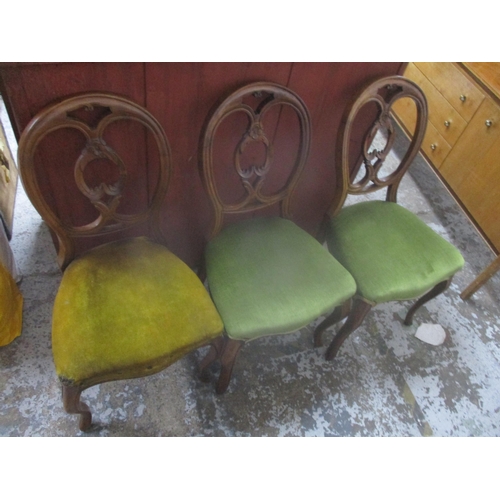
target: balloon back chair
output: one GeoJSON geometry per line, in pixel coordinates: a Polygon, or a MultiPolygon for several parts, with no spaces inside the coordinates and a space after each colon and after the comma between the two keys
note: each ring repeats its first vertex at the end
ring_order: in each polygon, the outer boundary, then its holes
{"type": "Polygon", "coordinates": [[[260,82],[241,87],[224,100],[208,118],[201,135],[200,164],[204,185],[213,205],[215,216],[213,230],[205,252],[205,272],[210,292],[225,325],[225,336],[216,340],[201,365],[202,378],[208,380],[208,367],[218,360],[221,368],[215,391],[220,394],[227,389],[238,353],[245,343],[262,337],[295,332],[323,314],[329,313],[349,300],[355,292],[354,279],[317,240],[291,221],[291,198],[307,159],[310,141],[310,118],[305,103],[294,93],[281,85],[260,82]],[[277,213],[270,213],[270,206],[277,213]]]}
{"type": "MultiPolygon", "coordinates": [[[[380,79],[365,88],[345,113],[337,141],[336,159],[339,178],[333,203],[326,218],[324,232],[329,250],[350,272],[356,281],[357,289],[349,315],[326,351],[326,359],[333,359],[344,341],[361,323],[373,306],[385,302],[418,299],[407,313],[404,324],[410,325],[418,308],[447,289],[454,274],[463,267],[464,261],[458,250],[415,215],[397,203],[397,191],[403,176],[419,151],[426,129],[428,112],[426,98],[418,85],[403,77],[396,76],[380,79]],[[409,147],[398,165],[387,174],[382,169],[395,141],[395,131],[390,113],[392,105],[401,98],[409,98],[415,103],[417,114],[416,127],[409,147]],[[356,118],[362,117],[369,109],[376,117],[364,140],[353,153],[352,133],[357,123],[356,118]],[[343,208],[347,195],[362,195],[386,188],[386,199],[363,201],[343,208]],[[379,151],[371,144],[378,131],[385,135],[385,145],[379,151]],[[358,158],[353,167],[353,158],[358,158]]],[[[314,336],[315,346],[321,346],[323,333],[330,325],[327,319],[316,328],[314,336]]]]}
{"type": "Polygon", "coordinates": [[[28,197],[56,237],[58,249],[58,262],[64,273],[53,306],[52,329],[52,349],[56,372],[61,382],[64,408],[70,414],[80,414],[79,428],[88,431],[93,417],[88,406],[80,400],[81,391],[102,382],[146,376],[159,372],[189,352],[210,342],[223,331],[222,322],[204,286],[194,272],[164,246],[160,226],[160,210],[167,191],[171,165],[170,147],[161,125],[148,111],[126,98],[106,93],[89,93],[72,97],[47,107],[35,116],[22,134],[18,152],[21,177],[28,197]],[[47,183],[54,174],[64,180],[59,188],[47,190],[47,183]],[[55,137],[59,137],[58,148],[48,147],[45,141],[55,137]],[[71,204],[71,213],[60,209],[62,203],[71,204]],[[140,157],[137,152],[140,143],[148,145],[140,157]],[[87,248],[77,255],[78,244],[87,243],[87,248]],[[132,140],[124,140],[122,135],[132,131],[132,140]],[[139,209],[136,200],[142,192],[143,203],[139,209]],[[132,204],[125,204],[131,198],[132,204]]]}

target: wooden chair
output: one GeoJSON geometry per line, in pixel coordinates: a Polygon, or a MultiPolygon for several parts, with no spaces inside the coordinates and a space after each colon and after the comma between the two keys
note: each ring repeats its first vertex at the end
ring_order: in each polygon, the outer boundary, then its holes
{"type": "MultiPolygon", "coordinates": [[[[427,126],[427,103],[424,94],[416,84],[402,77],[396,76],[381,79],[369,85],[346,111],[338,137],[336,159],[339,176],[333,203],[325,221],[326,240],[330,251],[351,273],[356,281],[357,289],[351,310],[344,324],[327,349],[326,358],[333,359],[344,341],[362,322],[368,312],[378,303],[419,298],[408,312],[404,323],[409,326],[418,308],[447,289],[454,274],[464,266],[464,260],[456,248],[436,233],[415,215],[396,203],[397,190],[403,176],[419,151],[427,126]],[[391,173],[382,175],[381,170],[394,142],[395,136],[390,110],[393,104],[400,98],[410,98],[416,104],[417,116],[416,128],[410,146],[398,166],[391,173]],[[351,136],[357,120],[369,109],[372,114],[376,108],[376,118],[360,149],[353,152],[351,136]],[[347,196],[369,193],[387,188],[386,201],[364,201],[342,208],[347,196]],[[386,143],[382,150],[376,150],[370,144],[378,131],[385,133],[386,143]],[[352,158],[360,158],[357,168],[351,168],[352,158]]],[[[316,328],[314,336],[315,346],[321,346],[323,333],[330,325],[328,318],[316,328]]]]}
{"type": "Polygon", "coordinates": [[[201,167],[204,185],[213,204],[215,220],[210,240],[205,251],[206,276],[212,297],[225,325],[225,337],[216,340],[201,365],[202,378],[208,379],[208,366],[220,360],[221,368],[216,390],[220,394],[227,389],[237,355],[245,343],[266,336],[290,333],[298,330],[323,314],[329,313],[349,300],[355,291],[355,283],[350,275],[319,242],[291,221],[291,198],[307,159],[310,140],[310,119],[305,105],[297,95],[281,85],[260,82],[241,87],[224,100],[209,117],[201,136],[201,167]],[[279,216],[269,212],[269,208],[279,208],[279,216]],[[226,192],[242,187],[235,196],[226,192]],[[223,227],[223,222],[231,217],[233,222],[223,227]],[[217,149],[218,142],[222,144],[222,150],[217,149]],[[232,174],[233,184],[227,184],[232,174]]]}
{"type": "Polygon", "coordinates": [[[189,352],[208,343],[223,332],[222,322],[206,290],[194,272],[162,244],[159,211],[167,190],[171,166],[170,148],[162,127],[148,111],[126,98],[106,93],[90,93],[72,97],[48,107],[37,114],[23,132],[19,146],[20,172],[28,197],[56,236],[58,244],[58,260],[63,273],[53,309],[52,346],[55,368],[62,385],[64,409],[69,413],[80,414],[79,426],[82,431],[90,428],[92,418],[88,405],[80,401],[81,392],[87,388],[108,381],[146,376],[159,372],[189,352]],[[54,174],[55,167],[62,184],[48,191],[47,184],[54,174]],[[71,213],[58,213],[63,203],[72,203],[75,208],[71,213]],[[76,256],[78,246],[83,240],[91,242],[87,250],[76,256]],[[143,147],[145,157],[138,154],[140,143],[153,147],[143,147]],[[76,150],[76,162],[65,164],[76,150]],[[135,201],[145,192],[140,209],[135,201]],[[55,137],[59,139],[58,143],[46,144],[55,137]],[[132,140],[122,137],[132,131],[132,140]],[[121,155],[130,162],[128,168],[121,155]]]}

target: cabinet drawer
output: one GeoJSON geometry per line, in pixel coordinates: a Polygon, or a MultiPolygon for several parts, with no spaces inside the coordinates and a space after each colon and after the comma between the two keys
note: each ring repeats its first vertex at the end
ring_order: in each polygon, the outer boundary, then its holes
{"type": "Polygon", "coordinates": [[[405,76],[420,86],[427,98],[429,114],[429,120],[434,126],[439,133],[446,141],[449,145],[453,146],[461,135],[467,125],[467,123],[458,112],[448,102],[436,88],[413,63],[410,63],[405,72],[405,76]]]}
{"type": "Polygon", "coordinates": [[[483,158],[496,141],[500,131],[500,109],[491,98],[487,97],[484,101],[473,119],[469,124],[461,138],[440,169],[440,173],[447,181],[453,189],[460,190],[460,186],[473,174],[476,175],[481,171],[483,158]],[[488,120],[492,123],[488,128],[487,124],[488,120]]]}
{"type": "Polygon", "coordinates": [[[453,107],[468,123],[477,110],[484,99],[485,95],[459,68],[452,63],[436,63],[422,62],[413,64],[422,72],[453,107]]]}
{"type": "Polygon", "coordinates": [[[433,165],[438,168],[446,158],[452,148],[436,129],[430,121],[427,126],[426,133],[421,148],[433,165]]]}
{"type": "MultiPolygon", "coordinates": [[[[430,121],[428,121],[425,136],[422,144],[421,149],[432,163],[435,167],[439,167],[442,163],[450,151],[451,147],[430,121]]],[[[410,98],[404,98],[397,101],[393,106],[393,110],[408,132],[412,136],[415,129],[416,119],[416,106],[410,98]]]]}
{"type": "Polygon", "coordinates": [[[440,168],[440,173],[459,198],[486,235],[496,248],[500,248],[500,225],[497,220],[500,212],[500,197],[499,193],[500,179],[500,107],[487,96],[459,141],[440,168]]]}

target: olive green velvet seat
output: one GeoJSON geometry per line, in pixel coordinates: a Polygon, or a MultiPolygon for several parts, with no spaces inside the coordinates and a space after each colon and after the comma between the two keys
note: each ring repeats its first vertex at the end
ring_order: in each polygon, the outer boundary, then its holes
{"type": "Polygon", "coordinates": [[[324,314],[335,315],[337,311],[346,308],[356,289],[354,279],[316,239],[293,222],[291,209],[293,193],[307,160],[310,144],[310,117],[304,102],[288,88],[270,82],[259,82],[240,87],[214,108],[203,129],[200,142],[202,148],[201,163],[202,179],[214,209],[214,226],[204,255],[208,287],[225,326],[225,337],[216,339],[201,365],[202,378],[209,378],[208,367],[220,361],[220,372],[215,391],[222,393],[227,389],[238,353],[245,343],[266,336],[287,334],[298,330],[324,314]],[[233,214],[239,215],[238,221],[230,220],[233,214]]]}
{"type": "Polygon", "coordinates": [[[237,340],[249,341],[263,336],[293,332],[307,325],[321,315],[332,312],[335,307],[349,299],[355,292],[356,286],[352,277],[329,253],[320,243],[289,220],[275,217],[250,219],[227,227],[208,244],[206,251],[207,276],[213,299],[224,321],[227,337],[237,340]]]}
{"type": "Polygon", "coordinates": [[[110,373],[119,374],[119,378],[130,378],[148,372],[155,373],[197,347],[204,345],[223,330],[222,322],[206,290],[194,272],[182,261],[167,249],[143,237],[115,242],[95,248],[70,264],[65,271],[56,297],[53,311],[52,340],[53,357],[57,374],[62,380],[75,385],[98,383],[108,378],[110,373]]]}
{"type": "MultiPolygon", "coordinates": [[[[425,135],[428,114],[426,97],[415,83],[401,76],[394,76],[381,79],[370,84],[357,95],[345,111],[337,140],[336,153],[336,184],[334,200],[325,219],[323,229],[329,250],[353,276],[356,282],[357,290],[346,320],[326,350],[326,359],[333,359],[347,337],[358,328],[372,307],[385,302],[418,299],[410,308],[404,320],[405,325],[412,324],[414,314],[424,304],[448,288],[455,273],[463,267],[464,261],[459,251],[407,209],[397,204],[397,190],[404,175],[419,151],[425,135]],[[400,151],[389,157],[398,133],[391,116],[393,105],[401,99],[405,100],[409,110],[414,109],[415,122],[410,142],[405,152],[400,151]],[[366,195],[382,189],[387,189],[385,200],[374,200],[343,206],[348,195],[366,195]],[[352,139],[353,128],[371,123],[365,130],[364,140],[360,143],[352,139]]],[[[321,335],[330,325],[328,318],[315,329],[314,338],[316,347],[321,345],[321,335]]]]}
{"type": "Polygon", "coordinates": [[[182,260],[167,249],[160,223],[172,168],[170,146],[160,123],[143,107],[124,97],[107,93],[90,92],[74,96],[52,104],[39,111],[23,132],[18,151],[20,172],[27,195],[55,236],[59,265],[63,274],[53,308],[52,345],[55,370],[61,383],[64,408],[69,414],[79,414],[79,429],[88,430],[92,423],[92,414],[87,404],[81,401],[81,393],[91,386],[105,382],[147,376],[158,372],[190,352],[222,336],[223,323],[206,289],[198,277],[182,260]]]}
{"type": "Polygon", "coordinates": [[[339,215],[330,220],[327,231],[327,241],[329,250],[351,273],[357,283],[357,294],[373,304],[399,300],[416,299],[439,283],[447,280],[463,267],[464,259],[455,247],[435,232],[418,217],[403,207],[395,203],[383,201],[367,201],[344,208],[339,215]]]}

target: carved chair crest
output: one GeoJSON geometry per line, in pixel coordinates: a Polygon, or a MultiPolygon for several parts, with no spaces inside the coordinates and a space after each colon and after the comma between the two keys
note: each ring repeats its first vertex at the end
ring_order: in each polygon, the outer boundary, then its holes
{"type": "Polygon", "coordinates": [[[21,175],[26,192],[33,204],[56,235],[59,243],[58,256],[59,265],[64,269],[75,256],[74,239],[121,231],[142,223],[150,222],[150,229],[155,239],[162,240],[159,225],[159,209],[167,191],[171,162],[170,147],[161,125],[147,110],[126,98],[108,93],[87,93],[66,99],[61,102],[49,106],[37,114],[28,125],[20,140],[18,156],[21,175]],[[59,215],[49,204],[39,184],[39,179],[43,174],[43,164],[37,165],[36,152],[42,140],[55,131],[68,128],[77,130],[83,135],[85,143],[74,165],[73,173],[76,186],[99,214],[92,222],[81,225],[70,224],[59,215]],[[152,133],[159,155],[159,177],[152,196],[145,210],[135,214],[120,213],[119,208],[127,181],[128,170],[126,165],[120,156],[104,139],[104,132],[111,124],[121,120],[131,120],[139,123],[152,133]],[[117,180],[111,183],[102,182],[90,187],[85,180],[85,172],[90,163],[103,159],[117,170],[117,180]],[[86,119],[82,118],[88,114],[93,115],[86,119]]]}
{"type": "Polygon", "coordinates": [[[200,165],[204,185],[211,199],[215,212],[215,221],[212,233],[212,238],[221,230],[224,214],[252,212],[279,202],[281,215],[290,218],[290,198],[307,159],[310,145],[310,119],[308,111],[302,100],[290,90],[278,84],[259,82],[242,87],[224,100],[209,117],[202,132],[200,144],[200,165]],[[291,171],[283,186],[276,192],[266,194],[264,188],[270,170],[280,168],[276,164],[273,140],[280,125],[280,118],[275,124],[275,128],[266,129],[264,119],[270,110],[281,106],[286,106],[292,109],[297,116],[300,136],[297,154],[291,171]],[[236,144],[232,157],[232,165],[244,190],[243,196],[235,203],[225,202],[217,184],[215,171],[220,165],[214,153],[215,137],[221,123],[236,113],[243,113],[248,119],[247,127],[236,144]],[[265,149],[264,160],[258,163],[245,166],[242,160],[246,150],[256,144],[260,144],[265,149]],[[247,99],[250,95],[253,99],[251,104],[247,99]]]}

